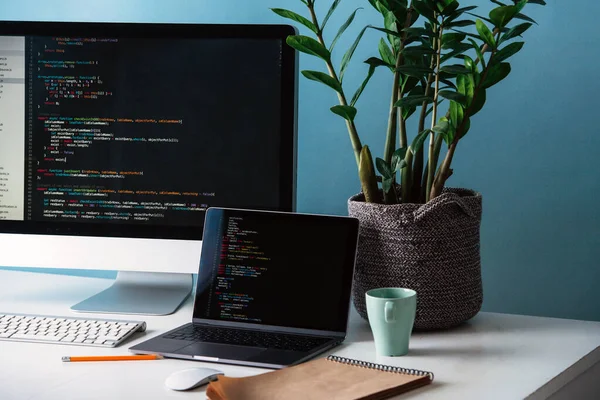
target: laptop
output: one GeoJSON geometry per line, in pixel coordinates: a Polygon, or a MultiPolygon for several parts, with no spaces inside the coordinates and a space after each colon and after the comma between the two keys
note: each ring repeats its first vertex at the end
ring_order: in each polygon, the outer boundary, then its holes
{"type": "Polygon", "coordinates": [[[199,270],[191,322],[130,348],[131,352],[141,354],[159,354],[166,357],[279,369],[303,362],[341,343],[346,337],[359,224],[357,219],[349,217],[211,207],[206,213],[199,270]]]}

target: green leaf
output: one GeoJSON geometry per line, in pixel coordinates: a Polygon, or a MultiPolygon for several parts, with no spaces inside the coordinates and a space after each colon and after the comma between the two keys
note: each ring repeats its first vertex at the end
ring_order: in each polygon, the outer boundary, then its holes
{"type": "Polygon", "coordinates": [[[420,0],[414,0],[412,3],[413,8],[422,16],[427,19],[433,23],[437,23],[433,10],[430,9],[424,1],[420,0]]]}
{"type": "Polygon", "coordinates": [[[451,18],[455,16],[459,16],[465,12],[473,10],[479,7],[477,6],[468,6],[466,7],[460,8],[456,10],[455,11],[452,15],[451,18]]]}
{"type": "Polygon", "coordinates": [[[454,11],[451,15],[447,17],[445,21],[447,27],[447,23],[451,23],[457,19],[463,14],[466,12],[473,10],[477,8],[477,6],[470,6],[466,7],[460,8],[454,11]]]}
{"type": "Polygon", "coordinates": [[[522,23],[512,28],[501,37],[500,42],[503,42],[511,39],[521,35],[530,28],[533,24],[531,23],[522,23]]]}
{"type": "MultiPolygon", "coordinates": [[[[433,107],[430,107],[427,111],[425,116],[427,117],[428,116],[432,113],[433,109],[433,107]]],[[[442,99],[437,102],[438,108],[439,106],[439,105],[443,103],[445,100],[446,99],[442,99]]]]}
{"type": "Polygon", "coordinates": [[[433,103],[433,98],[429,96],[419,95],[409,95],[397,101],[394,106],[397,107],[408,107],[419,106],[424,103],[433,103]]]}
{"type": "Polygon", "coordinates": [[[482,82],[481,87],[486,89],[493,86],[505,78],[511,71],[511,67],[509,63],[501,63],[490,67],[484,81],[482,82]]]}
{"type": "Polygon", "coordinates": [[[406,154],[408,149],[405,146],[404,148],[400,148],[395,151],[392,155],[391,160],[391,167],[392,171],[396,172],[405,167],[406,167],[407,164],[405,160],[406,154]]]}
{"type": "Polygon", "coordinates": [[[380,158],[376,158],[376,167],[378,172],[385,178],[393,178],[394,174],[392,171],[390,164],[388,163],[384,160],[380,158]]]}
{"type": "Polygon", "coordinates": [[[449,100],[455,101],[461,104],[462,105],[466,105],[467,99],[465,95],[463,94],[448,90],[442,90],[438,92],[438,95],[445,98],[449,100]]]}
{"type": "Polygon", "coordinates": [[[455,29],[453,29],[453,31],[464,34],[468,37],[473,38],[479,40],[483,40],[478,34],[474,34],[469,32],[460,31],[455,29]]]}
{"type": "Polygon", "coordinates": [[[476,22],[476,28],[483,41],[487,44],[493,49],[497,48],[496,47],[496,42],[493,36],[493,34],[489,29],[485,23],[479,19],[477,19],[476,22]]]}
{"type": "MultiPolygon", "coordinates": [[[[398,33],[398,22],[396,16],[393,12],[389,11],[384,14],[384,28],[391,32],[398,33]]],[[[391,34],[388,33],[388,40],[394,49],[398,50],[400,47],[400,42],[399,35],[391,34]]]]}
{"type": "Polygon", "coordinates": [[[460,49],[467,50],[471,49],[471,46],[465,43],[464,43],[457,41],[452,41],[443,46],[444,49],[458,50],[460,49]]]}
{"type": "Polygon", "coordinates": [[[492,20],[486,17],[476,14],[469,12],[466,13],[472,16],[476,17],[484,21],[490,23],[488,24],[494,25],[494,24],[492,20]]]}
{"type": "Polygon", "coordinates": [[[525,42],[515,42],[506,46],[495,54],[492,59],[492,65],[499,63],[507,59],[515,54],[521,50],[525,42]]]}
{"type": "Polygon", "coordinates": [[[294,12],[287,10],[279,8],[270,8],[273,12],[285,18],[290,19],[299,23],[305,26],[313,32],[318,33],[316,26],[310,21],[306,18],[294,12]]]}
{"type": "Polygon", "coordinates": [[[462,106],[458,103],[452,101],[451,100],[449,109],[450,113],[450,122],[453,127],[456,128],[460,125],[464,117],[464,110],[462,106]]]}
{"type": "Polygon", "coordinates": [[[353,121],[356,116],[357,112],[357,110],[355,107],[351,106],[336,105],[330,109],[333,113],[338,115],[348,121],[353,121]]]}
{"type": "Polygon", "coordinates": [[[377,0],[368,0],[370,4],[371,4],[373,8],[379,12],[380,12],[378,5],[379,5],[379,1],[377,0]]]}
{"type": "Polygon", "coordinates": [[[413,27],[409,28],[406,28],[402,29],[402,32],[406,32],[408,35],[417,36],[424,36],[431,37],[435,36],[435,33],[431,30],[425,28],[419,27],[413,27]]]}
{"type": "Polygon", "coordinates": [[[441,82],[447,85],[452,88],[456,89],[456,85],[453,82],[443,78],[440,78],[440,82],[441,82]]]}
{"type": "Polygon", "coordinates": [[[355,18],[357,11],[361,8],[358,8],[353,12],[345,22],[339,29],[330,46],[329,50],[332,51],[337,42],[346,30],[352,23],[355,18]]]}
{"type": "Polygon", "coordinates": [[[389,30],[391,31],[398,32],[398,21],[395,14],[393,12],[389,11],[384,16],[384,27],[389,30]]]}
{"type": "Polygon", "coordinates": [[[369,25],[368,28],[374,29],[399,38],[402,38],[402,34],[398,32],[392,31],[388,29],[384,28],[377,27],[375,26],[369,25]]]}
{"type": "Polygon", "coordinates": [[[460,138],[462,138],[467,134],[470,129],[471,123],[470,124],[470,119],[469,117],[465,117],[465,120],[463,126],[462,132],[460,132],[460,138]]]}
{"type": "Polygon", "coordinates": [[[389,64],[382,60],[376,57],[370,57],[370,58],[364,61],[364,63],[374,67],[385,66],[385,67],[394,68],[394,66],[389,64]]]}
{"type": "Polygon", "coordinates": [[[393,178],[384,178],[382,181],[382,189],[383,189],[385,193],[389,193],[392,188],[394,180],[393,178]]]}
{"type": "Polygon", "coordinates": [[[424,46],[407,46],[409,47],[405,47],[402,51],[403,54],[411,56],[412,55],[434,54],[436,54],[434,50],[428,47],[424,46]]]}
{"type": "Polygon", "coordinates": [[[340,83],[329,75],[322,72],[316,71],[305,71],[307,70],[301,72],[306,78],[315,81],[320,82],[330,87],[339,93],[342,93],[342,88],[340,83]]]}
{"type": "Polygon", "coordinates": [[[533,23],[537,25],[537,22],[531,18],[521,13],[517,13],[514,17],[515,18],[527,21],[533,23]]]}
{"type": "Polygon", "coordinates": [[[414,139],[410,147],[410,151],[411,150],[413,154],[419,151],[423,145],[427,137],[431,131],[428,129],[424,129],[426,130],[421,131],[414,139]]]}
{"type": "MultiPolygon", "coordinates": [[[[412,96],[424,96],[425,94],[425,90],[423,86],[422,85],[418,85],[414,84],[416,85],[410,90],[409,95],[412,96]]],[[[417,80],[419,84],[420,80],[418,78],[412,77],[408,77],[407,80],[417,80]]]]}
{"type": "Polygon", "coordinates": [[[293,36],[287,36],[286,43],[293,48],[301,52],[312,55],[316,56],[326,61],[329,61],[331,56],[330,52],[316,40],[306,36],[298,35],[293,36]]]}
{"type": "Polygon", "coordinates": [[[546,4],[547,3],[543,0],[529,0],[528,3],[529,4],[536,4],[545,6],[546,4]]]}
{"type": "Polygon", "coordinates": [[[417,85],[419,83],[419,79],[415,77],[411,76],[408,76],[402,83],[402,92],[405,93],[411,92],[417,85]]]}
{"type": "Polygon", "coordinates": [[[426,67],[422,66],[410,65],[403,65],[401,66],[396,68],[396,71],[403,73],[403,74],[418,77],[422,77],[428,74],[433,73],[434,73],[433,69],[426,67]]]}
{"type": "Polygon", "coordinates": [[[465,98],[465,102],[461,104],[467,107],[471,105],[473,98],[475,90],[475,84],[474,79],[472,75],[459,75],[457,78],[457,88],[458,92],[462,94],[465,98]]]}
{"type": "Polygon", "coordinates": [[[515,2],[515,6],[518,12],[522,11],[522,10],[528,2],[528,0],[512,0],[515,2]]]}
{"type": "Polygon", "coordinates": [[[439,134],[446,135],[449,129],[450,129],[450,125],[447,119],[443,118],[432,128],[432,131],[439,134]]]}
{"type": "Polygon", "coordinates": [[[451,125],[448,131],[445,135],[442,136],[445,142],[446,142],[448,146],[453,142],[455,135],[456,129],[457,128],[451,125]]]}
{"type": "Polygon", "coordinates": [[[517,6],[503,6],[492,9],[489,14],[490,19],[494,25],[494,26],[498,28],[502,28],[508,24],[520,10],[517,6]]]}
{"type": "Polygon", "coordinates": [[[416,107],[406,107],[401,109],[402,111],[402,116],[405,121],[409,119],[416,111],[416,107]]]}
{"type": "Polygon", "coordinates": [[[454,32],[455,33],[446,33],[442,35],[442,48],[448,48],[444,46],[446,46],[450,43],[457,42],[461,42],[465,39],[466,35],[462,33],[458,33],[454,32]]]}
{"type": "Polygon", "coordinates": [[[396,61],[391,49],[390,48],[387,43],[383,38],[380,38],[379,47],[378,46],[379,52],[379,53],[383,61],[393,68],[395,67],[396,61]]]}
{"type": "Polygon", "coordinates": [[[486,64],[485,59],[480,47],[473,39],[469,39],[470,42],[477,55],[478,59],[481,63],[482,65],[482,69],[485,70],[486,66],[486,64]]]}
{"type": "Polygon", "coordinates": [[[471,105],[470,111],[470,115],[472,116],[478,113],[483,107],[486,101],[486,90],[482,88],[479,88],[477,92],[477,96],[473,98],[473,102],[471,105]]]}
{"type": "Polygon", "coordinates": [[[459,6],[459,5],[458,1],[454,0],[437,0],[436,3],[437,8],[439,13],[443,15],[448,16],[452,14],[459,6]]]}
{"type": "Polygon", "coordinates": [[[404,148],[400,148],[395,151],[392,155],[392,159],[395,157],[401,160],[405,159],[406,153],[407,153],[407,149],[405,146],[404,148]]]}
{"type": "Polygon", "coordinates": [[[364,27],[360,32],[356,39],[352,45],[349,49],[344,55],[341,62],[340,72],[340,76],[339,80],[342,82],[347,67],[351,59],[367,28],[368,27],[364,27]]]}
{"type": "Polygon", "coordinates": [[[447,73],[456,75],[461,74],[467,74],[471,72],[468,69],[461,65],[451,65],[447,66],[443,66],[440,70],[447,73]]]}
{"type": "Polygon", "coordinates": [[[372,65],[370,65],[367,76],[355,93],[351,101],[350,105],[353,106],[355,105],[362,94],[364,90],[374,73],[376,68],[376,66],[372,65]]]}
{"type": "Polygon", "coordinates": [[[463,53],[471,49],[471,46],[467,44],[461,43],[456,43],[456,44],[452,46],[452,51],[443,55],[440,60],[442,64],[443,63],[452,58],[461,56],[463,53]]]}
{"type": "Polygon", "coordinates": [[[327,23],[330,18],[339,4],[341,0],[335,0],[330,7],[321,25],[321,30],[324,30],[327,23]]]}
{"type": "Polygon", "coordinates": [[[465,68],[467,68],[470,72],[474,74],[477,73],[477,67],[473,60],[468,56],[464,56],[464,62],[465,68]]]}
{"type": "Polygon", "coordinates": [[[453,22],[445,24],[445,26],[446,28],[463,27],[475,25],[475,22],[470,20],[461,20],[459,21],[453,22]]]}

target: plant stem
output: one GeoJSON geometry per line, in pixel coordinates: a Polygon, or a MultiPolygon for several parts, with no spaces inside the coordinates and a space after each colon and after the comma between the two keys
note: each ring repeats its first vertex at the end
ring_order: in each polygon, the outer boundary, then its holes
{"type": "Polygon", "coordinates": [[[426,202],[430,200],[431,188],[432,187],[435,175],[435,171],[437,164],[437,160],[434,156],[434,144],[436,140],[435,134],[433,130],[437,120],[437,103],[439,96],[439,78],[441,59],[443,27],[444,20],[442,17],[442,23],[440,26],[439,33],[437,38],[435,82],[435,88],[433,102],[433,107],[431,123],[431,128],[428,158],[428,167],[426,195],[426,202]]]}
{"type": "MultiPolygon", "coordinates": [[[[391,160],[392,155],[395,150],[395,139],[397,128],[397,115],[399,114],[401,120],[402,110],[394,106],[401,96],[400,88],[401,80],[401,73],[395,70],[392,89],[392,96],[388,121],[388,126],[384,151],[384,160],[389,163],[391,160]]],[[[404,33],[396,56],[396,62],[395,67],[397,68],[403,65],[404,61],[404,56],[402,51],[406,40],[406,33],[404,33]]],[[[407,141],[406,130],[401,128],[399,138],[401,148],[408,146],[407,145],[407,141]]],[[[403,26],[407,26],[410,22],[412,13],[412,8],[409,8],[405,22],[403,26]]],[[[400,123],[400,127],[402,128],[403,123],[400,123]]]]}
{"type": "MultiPolygon", "coordinates": [[[[390,107],[390,111],[384,151],[384,160],[389,163],[395,150],[395,139],[398,128],[398,118],[400,121],[399,141],[401,149],[407,147],[407,139],[405,122],[402,117],[402,109],[398,109],[395,104],[402,95],[400,90],[401,78],[401,73],[395,70],[392,91],[392,97],[390,107]]],[[[410,192],[410,186],[408,180],[405,176],[410,166],[406,166],[402,171],[402,188],[401,201],[406,202],[410,192]]],[[[397,68],[404,64],[404,59],[403,50],[407,35],[403,33],[400,45],[396,57],[396,63],[395,67],[397,68]]],[[[395,192],[395,181],[392,190],[395,198],[391,198],[388,194],[385,194],[386,203],[391,202],[398,202],[397,196],[395,192]]],[[[406,18],[403,26],[409,26],[412,16],[412,7],[409,7],[406,18]]]]}
{"type": "MultiPolygon", "coordinates": [[[[404,149],[407,145],[407,133],[406,120],[404,119],[402,109],[397,112],[398,118],[398,123],[400,147],[404,149]]],[[[397,190],[395,184],[393,187],[395,198],[394,204],[397,204],[399,202],[397,190]]],[[[403,89],[400,88],[399,99],[403,98],[404,94],[403,89]]],[[[401,175],[402,178],[402,172],[401,175]]]]}
{"type": "MultiPolygon", "coordinates": [[[[425,202],[425,196],[421,196],[422,188],[423,187],[422,182],[424,159],[424,151],[422,146],[415,155],[413,166],[413,174],[412,178],[413,192],[413,198],[418,200],[418,202],[425,202]]],[[[418,132],[422,132],[424,129],[427,110],[427,102],[423,102],[420,114],[419,121],[418,132]]],[[[433,80],[433,74],[429,74],[427,80],[424,95],[428,96],[431,89],[431,85],[433,80]]],[[[432,60],[430,64],[430,68],[434,68],[434,60],[432,56],[432,60]]]]}
{"type": "MultiPolygon", "coordinates": [[[[444,184],[451,174],[451,164],[457,145],[461,138],[462,132],[465,128],[466,122],[469,118],[474,104],[476,104],[476,100],[481,88],[481,86],[487,76],[493,58],[496,53],[497,49],[493,49],[486,67],[481,76],[479,85],[475,89],[473,99],[470,106],[465,110],[463,120],[457,128],[453,142],[449,146],[448,152],[434,179],[430,196],[431,200],[441,194],[444,184]]],[[[499,29],[495,29],[494,33],[498,38],[500,34],[499,29]]]]}
{"type": "MultiPolygon", "coordinates": [[[[357,168],[360,168],[360,156],[362,148],[362,144],[357,131],[354,121],[346,121],[347,128],[357,164],[357,168]]],[[[320,44],[326,48],[322,33],[314,8],[314,1],[308,2],[308,7],[312,21],[317,30],[317,38],[320,44]]],[[[330,59],[326,60],[326,65],[330,76],[341,84],[330,59]]],[[[340,105],[348,106],[348,102],[342,89],[341,93],[337,93],[340,105]]]]}
{"type": "MultiPolygon", "coordinates": [[[[394,75],[390,108],[386,137],[384,152],[384,159],[388,164],[391,160],[392,155],[395,150],[395,146],[396,142],[395,139],[397,128],[397,117],[398,109],[395,105],[398,100],[400,83],[400,72],[395,71],[394,75]]],[[[401,53],[399,53],[396,64],[396,68],[399,67],[402,59],[401,53]]],[[[402,143],[402,138],[399,139],[402,143]]]]}

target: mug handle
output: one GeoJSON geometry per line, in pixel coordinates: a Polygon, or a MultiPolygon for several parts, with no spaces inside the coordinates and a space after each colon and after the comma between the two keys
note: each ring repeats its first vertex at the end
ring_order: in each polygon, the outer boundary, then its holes
{"type": "Polygon", "coordinates": [[[390,301],[386,301],[384,310],[385,314],[385,322],[388,323],[395,322],[394,311],[394,303],[390,301]]]}

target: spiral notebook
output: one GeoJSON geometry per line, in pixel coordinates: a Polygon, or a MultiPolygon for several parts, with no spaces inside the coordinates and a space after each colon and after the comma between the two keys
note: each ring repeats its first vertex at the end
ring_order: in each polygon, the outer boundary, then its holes
{"type": "Polygon", "coordinates": [[[326,358],[318,359],[294,366],[259,375],[241,378],[219,377],[217,381],[210,382],[206,394],[210,400],[317,400],[325,399],[338,400],[377,400],[386,399],[428,384],[433,381],[433,373],[429,372],[377,364],[330,355],[326,358]]]}

